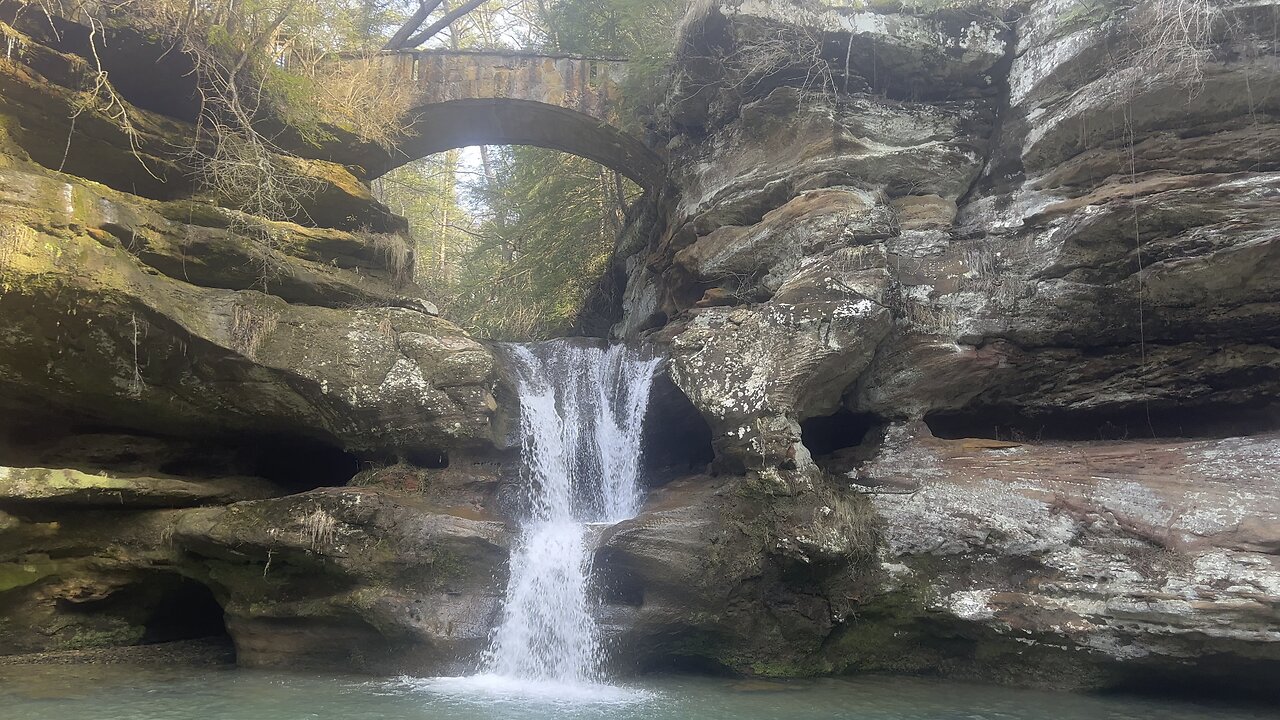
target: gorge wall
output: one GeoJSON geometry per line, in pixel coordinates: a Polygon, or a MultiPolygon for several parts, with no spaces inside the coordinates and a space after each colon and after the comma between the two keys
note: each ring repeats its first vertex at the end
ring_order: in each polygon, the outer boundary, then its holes
{"type": "MultiPolygon", "coordinates": [[[[238,198],[204,188],[187,152],[195,128],[174,105],[195,90],[181,70],[181,55],[139,37],[127,24],[99,29],[101,61],[122,78],[149,67],[157,86],[117,83],[133,132],[93,92],[97,68],[84,26],[3,2],[0,72],[0,654],[68,650],[178,639],[231,631],[242,662],[386,667],[387,657],[436,663],[486,635],[506,545],[504,526],[478,508],[496,486],[506,446],[497,366],[489,350],[443,319],[411,281],[413,260],[400,219],[372,199],[360,168],[322,160],[327,147],[295,142],[290,163],[315,186],[290,222],[274,222],[238,211],[238,198]]],[[[325,137],[353,153],[340,128],[327,128],[325,137]]]]}
{"type": "MultiPolygon", "coordinates": [[[[619,242],[622,286],[613,334],[665,345],[670,374],[656,385],[648,455],[655,483],[643,513],[604,532],[595,562],[605,625],[621,667],[711,669],[779,676],[889,670],[1078,689],[1192,680],[1265,694],[1280,665],[1280,434],[1275,403],[1280,382],[1280,86],[1277,2],[1215,2],[1203,34],[1162,34],[1160,6],[1042,0],[997,13],[971,8],[919,11],[876,2],[876,10],[745,0],[697,3],[679,32],[674,86],[651,131],[668,160],[669,182],[619,242]]],[[[510,539],[502,498],[514,482],[509,432],[515,407],[501,365],[486,346],[435,314],[406,276],[401,221],[371,199],[349,142],[292,147],[322,188],[296,222],[264,222],[199,189],[178,148],[192,127],[178,113],[125,92],[136,135],[80,100],[90,77],[74,25],[55,36],[37,18],[0,15],[10,51],[0,69],[0,654],[137,644],[227,629],[244,665],[307,665],[427,674],[453,671],[483,644],[496,618],[510,539]]],[[[110,43],[124,65],[149,51],[123,35],[110,43]]]]}
{"type": "Polygon", "coordinates": [[[1097,687],[1149,680],[1260,689],[1280,665],[1277,411],[1280,241],[1280,76],[1275,39],[1280,7],[1267,1],[1196,6],[1210,15],[1174,18],[1165,3],[1032,2],[997,16],[974,8],[915,13],[748,0],[703,4],[685,21],[676,86],[664,109],[673,185],[652,210],[659,232],[625,237],[620,261],[628,278],[614,331],[670,344],[672,378],[709,423],[715,448],[714,477],[663,487],[652,511],[615,530],[602,552],[603,568],[618,568],[619,618],[643,656],[771,674],[803,674],[865,670],[921,672],[1056,686],[1097,687]]]}

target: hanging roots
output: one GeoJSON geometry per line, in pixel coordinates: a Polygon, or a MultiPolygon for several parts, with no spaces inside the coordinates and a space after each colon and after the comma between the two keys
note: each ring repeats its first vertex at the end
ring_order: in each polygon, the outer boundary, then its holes
{"type": "Polygon", "coordinates": [[[247,357],[254,358],[263,341],[278,325],[279,313],[274,308],[238,304],[233,307],[231,329],[231,343],[234,350],[247,357]]]}

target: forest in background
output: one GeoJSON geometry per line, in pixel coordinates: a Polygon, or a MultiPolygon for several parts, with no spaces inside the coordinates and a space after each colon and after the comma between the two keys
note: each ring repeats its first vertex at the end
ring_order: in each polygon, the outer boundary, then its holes
{"type": "MultiPolygon", "coordinates": [[[[414,278],[446,316],[480,337],[509,340],[539,339],[567,332],[600,276],[605,272],[628,205],[640,195],[639,188],[615,172],[583,158],[535,147],[487,147],[439,154],[406,164],[373,182],[374,196],[410,221],[410,241],[415,257],[414,278]]],[[[638,130],[665,72],[675,25],[688,4],[681,0],[324,0],[281,24],[290,46],[278,50],[293,59],[292,75],[312,76],[308,59],[336,51],[373,51],[395,47],[470,49],[510,49],[630,58],[634,69],[628,82],[623,122],[638,130]]],[[[376,117],[353,117],[347,123],[376,138],[396,132],[376,117]]],[[[319,106],[369,106],[369,99],[346,94],[335,103],[319,97],[319,106]]],[[[278,88],[300,80],[272,68],[268,74],[285,77],[267,83],[278,88]]],[[[298,96],[282,105],[293,108],[306,106],[307,93],[292,92],[298,96]]],[[[318,78],[326,88],[342,87],[341,78],[318,78]]],[[[397,98],[383,96],[373,107],[394,106],[397,98]]],[[[309,117],[294,116],[292,123],[306,125],[309,117]]],[[[290,0],[264,0],[263,5],[286,3],[290,0]]]]}

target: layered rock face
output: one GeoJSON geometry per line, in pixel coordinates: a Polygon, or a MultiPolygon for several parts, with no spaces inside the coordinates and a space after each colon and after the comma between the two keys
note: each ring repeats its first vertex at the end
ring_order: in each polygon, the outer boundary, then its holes
{"type": "MultiPolygon", "coordinates": [[[[132,134],[79,94],[90,73],[83,57],[58,52],[13,28],[15,50],[4,66],[2,196],[5,224],[0,233],[0,314],[6,346],[0,373],[6,411],[53,414],[65,422],[96,423],[154,433],[270,433],[315,436],[344,448],[369,451],[491,445],[495,365],[487,350],[435,314],[411,280],[412,258],[404,239],[391,232],[402,226],[345,167],[314,161],[306,169],[319,189],[297,213],[312,226],[270,221],[221,207],[235,197],[198,192],[181,148],[193,133],[192,125],[129,106],[132,134]],[[51,141],[37,134],[65,120],[64,160],[42,157],[51,141]],[[346,194],[349,210],[340,222],[324,225],[321,210],[343,210],[332,194],[346,194]],[[160,178],[163,187],[147,194],[148,183],[123,173],[160,178]]],[[[44,21],[28,16],[18,27],[37,32],[44,21]]]]}
{"type": "Polygon", "coordinates": [[[660,228],[648,245],[624,248],[628,278],[617,335],[644,335],[670,344],[672,377],[712,428],[716,475],[663,489],[650,510],[613,534],[601,554],[620,570],[614,607],[643,664],[682,660],[778,675],[863,669],[925,672],[1082,688],[1120,684],[1145,676],[1254,685],[1280,668],[1280,563],[1276,546],[1280,289],[1278,188],[1280,75],[1273,32],[1280,10],[1276,3],[1209,3],[1177,16],[1167,3],[1088,5],[1062,1],[1029,2],[1001,17],[966,9],[913,14],[746,1],[702,4],[685,21],[677,86],[668,108],[673,187],[659,203],[660,228]]]}
{"type": "Polygon", "coordinates": [[[207,583],[223,597],[228,629],[235,641],[239,664],[353,668],[372,672],[465,671],[463,660],[482,649],[499,606],[504,579],[497,571],[506,559],[506,531],[502,522],[452,514],[423,499],[366,488],[332,488],[266,501],[241,503],[183,513],[174,528],[173,542],[200,561],[207,583]]]}
{"type": "Polygon", "coordinates": [[[86,28],[0,3],[5,56],[0,59],[0,654],[135,644],[230,632],[244,664],[313,664],[397,671],[456,660],[485,636],[507,543],[502,524],[481,512],[500,470],[498,461],[472,463],[470,456],[495,457],[505,440],[497,415],[498,372],[490,351],[438,316],[412,281],[412,259],[399,219],[373,200],[355,170],[324,161],[289,159],[317,186],[290,223],[240,213],[235,196],[202,189],[184,151],[194,131],[181,109],[155,103],[181,99],[182,57],[156,63],[158,49],[123,28],[105,29],[106,63],[125,77],[131,60],[152,67],[161,91],[124,79],[116,107],[93,99],[94,65],[86,28]]]}

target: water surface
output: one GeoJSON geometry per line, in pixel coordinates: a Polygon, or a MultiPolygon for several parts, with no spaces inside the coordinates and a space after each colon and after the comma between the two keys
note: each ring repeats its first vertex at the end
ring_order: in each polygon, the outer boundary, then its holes
{"type": "Polygon", "coordinates": [[[881,720],[1250,720],[1277,717],[1264,709],[1226,708],[1156,700],[1064,694],[911,679],[870,677],[793,682],[774,682],[679,676],[641,679],[623,686],[556,699],[553,693],[528,695],[529,688],[486,686],[482,679],[464,678],[457,681],[418,679],[370,680],[362,677],[270,672],[231,668],[160,668],[125,666],[40,666],[0,666],[0,717],[27,720],[395,720],[551,720],[559,718],[614,720],[820,720],[830,718],[881,720]]]}

